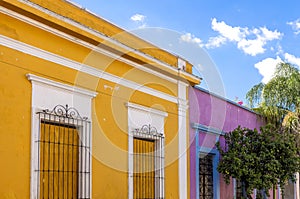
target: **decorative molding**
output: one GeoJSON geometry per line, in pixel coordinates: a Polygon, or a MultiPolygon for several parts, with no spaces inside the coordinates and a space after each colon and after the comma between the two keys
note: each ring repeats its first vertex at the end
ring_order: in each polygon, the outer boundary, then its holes
{"type": "MultiPolygon", "coordinates": [[[[50,108],[55,107],[60,109],[56,104],[68,104],[72,106],[76,105],[76,114],[73,108],[65,107],[65,113],[63,109],[55,111],[58,115],[65,114],[75,119],[77,112],[91,119],[92,109],[92,98],[96,97],[97,93],[89,90],[65,84],[51,80],[31,74],[26,74],[28,80],[32,83],[31,98],[31,166],[30,170],[31,174],[30,179],[30,198],[34,199],[38,198],[39,194],[38,186],[39,182],[39,177],[37,172],[39,163],[39,148],[37,140],[39,135],[40,119],[37,113],[50,108]]],[[[92,196],[92,186],[89,187],[90,191],[89,192],[92,196]]],[[[91,185],[92,182],[92,174],[89,180],[91,185]]],[[[90,172],[92,167],[92,161],[90,167],[90,172]]],[[[92,151],[88,154],[88,155],[92,155],[92,151]]],[[[89,149],[92,150],[91,144],[89,149]]],[[[92,132],[92,124],[91,126],[91,134],[92,132]]],[[[90,137],[92,140],[92,133],[90,137]]],[[[88,122],[93,122],[89,120],[88,122]]]]}
{"type": "MultiPolygon", "coordinates": [[[[178,84],[179,85],[185,87],[187,87],[191,84],[186,83],[188,82],[180,81],[179,79],[178,84]]],[[[180,71],[179,69],[179,73],[182,73],[181,69],[180,71]]]]}
{"type": "MultiPolygon", "coordinates": [[[[71,19],[60,15],[52,11],[27,0],[18,0],[23,3],[28,5],[38,10],[67,23],[71,25],[87,32],[115,45],[124,49],[128,52],[131,52],[137,55],[150,60],[152,62],[160,65],[163,66],[176,73],[178,73],[178,69],[173,66],[168,64],[153,57],[152,56],[126,45],[119,41],[113,38],[109,37],[102,33],[96,30],[84,25],[83,24],[71,19]]],[[[92,12],[85,8],[83,8],[76,4],[72,3],[75,6],[86,11],[88,13],[95,16],[97,18],[101,18],[100,16],[92,12]]],[[[195,78],[195,76],[185,71],[180,70],[179,73],[181,73],[191,78],[195,78]]],[[[110,22],[108,22],[112,24],[114,23],[110,22]]],[[[128,32],[126,31],[124,30],[124,32],[128,32]]],[[[71,1],[66,1],[69,2],[71,1]]]]}
{"type": "Polygon", "coordinates": [[[188,107],[187,93],[187,89],[188,85],[187,83],[182,81],[178,81],[178,86],[177,84],[178,90],[178,114],[182,115],[186,115],[186,112],[189,106],[188,107]]]}
{"type": "Polygon", "coordinates": [[[78,93],[79,94],[88,96],[92,98],[96,97],[98,93],[96,92],[81,88],[74,86],[69,85],[61,83],[51,80],[41,77],[31,74],[26,74],[27,78],[29,81],[43,84],[48,85],[65,90],[69,91],[70,92],[78,93]]]}
{"type": "Polygon", "coordinates": [[[49,61],[81,72],[100,78],[110,81],[141,92],[149,94],[174,103],[178,103],[178,98],[162,92],[139,84],[134,82],[103,71],[92,67],[63,57],[44,50],[40,49],[18,41],[4,36],[0,34],[0,44],[7,47],[27,54],[49,61]]]}
{"type": "Polygon", "coordinates": [[[217,135],[223,135],[226,133],[221,130],[216,128],[215,128],[204,125],[197,123],[192,123],[192,128],[205,132],[217,135]]]}
{"type": "Polygon", "coordinates": [[[182,106],[187,106],[188,108],[188,100],[184,99],[178,98],[178,104],[182,106]]]}
{"type": "MultiPolygon", "coordinates": [[[[133,185],[134,185],[133,179],[134,171],[134,166],[133,162],[134,158],[133,140],[136,135],[135,132],[142,127],[143,132],[143,124],[149,124],[149,127],[155,127],[157,135],[162,138],[164,137],[164,121],[166,116],[167,118],[168,113],[155,109],[136,104],[128,102],[124,105],[128,108],[128,153],[128,198],[131,199],[134,197],[134,189],[133,185]]],[[[156,146],[159,146],[160,148],[155,150],[160,152],[163,154],[165,153],[164,149],[165,145],[164,140],[158,139],[156,146]]],[[[164,162],[163,160],[159,166],[162,177],[161,180],[165,179],[164,178],[164,162]]],[[[161,188],[163,189],[159,189],[157,195],[160,198],[164,198],[164,184],[161,188]]],[[[150,138],[147,135],[143,138],[150,138]]],[[[149,128],[150,133],[152,128],[149,128]]]]}
{"type": "Polygon", "coordinates": [[[186,111],[187,111],[189,107],[188,102],[188,100],[179,99],[178,97],[178,114],[182,115],[186,115],[186,111]]]}
{"type": "Polygon", "coordinates": [[[183,70],[185,71],[186,69],[186,61],[182,59],[179,57],[178,57],[177,61],[177,65],[178,69],[183,70]]]}
{"type": "Polygon", "coordinates": [[[128,102],[124,105],[126,105],[126,107],[128,107],[138,110],[151,113],[152,114],[158,115],[163,117],[167,117],[168,115],[168,113],[166,112],[151,108],[136,104],[128,102]]]}
{"type": "MultiPolygon", "coordinates": [[[[72,36],[66,34],[60,31],[45,25],[39,22],[32,19],[19,14],[0,6],[0,12],[1,12],[24,22],[44,30],[58,36],[68,40],[72,42],[88,48],[92,50],[106,55],[114,59],[119,60],[146,72],[153,74],[164,79],[173,83],[177,83],[177,80],[168,76],[164,75],[163,74],[144,67],[143,66],[113,53],[100,48],[97,46],[92,45],[79,39],[72,36]]],[[[90,28],[84,26],[69,19],[63,17],[55,13],[45,9],[33,3],[29,2],[23,0],[22,2],[26,4],[30,4],[30,6],[35,8],[41,11],[51,15],[67,23],[90,33],[106,41],[106,42],[110,42],[122,48],[126,49],[127,52],[132,52],[138,54],[138,55],[151,60],[153,62],[158,64],[163,65],[172,71],[177,73],[177,69],[172,66],[158,60],[150,56],[135,49],[129,47],[121,43],[116,40],[106,36],[101,33],[94,30],[90,28]]],[[[186,72],[185,71],[185,75],[190,76],[194,76],[186,72]]]]}

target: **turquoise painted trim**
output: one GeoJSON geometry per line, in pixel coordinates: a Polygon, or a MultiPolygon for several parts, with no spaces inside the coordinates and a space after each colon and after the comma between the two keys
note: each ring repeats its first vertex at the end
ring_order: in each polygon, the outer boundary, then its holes
{"type": "Polygon", "coordinates": [[[206,147],[198,147],[198,152],[212,154],[214,150],[214,149],[206,147]]]}
{"type": "Polygon", "coordinates": [[[192,123],[192,128],[196,129],[196,130],[205,132],[218,135],[223,135],[226,133],[221,130],[216,128],[215,128],[204,125],[197,123],[192,123]]]}
{"type": "Polygon", "coordinates": [[[236,180],[234,177],[232,181],[233,183],[233,199],[236,199],[236,191],[237,189],[236,180]]]}
{"type": "Polygon", "coordinates": [[[219,161],[219,156],[220,156],[218,151],[217,150],[213,150],[215,155],[214,154],[213,165],[213,172],[214,188],[214,199],[219,199],[220,197],[220,176],[217,170],[217,168],[219,161]]]}
{"type": "Polygon", "coordinates": [[[196,158],[196,182],[196,195],[197,199],[201,199],[199,196],[199,188],[200,184],[199,179],[199,158],[201,153],[209,154],[213,155],[213,175],[214,199],[220,199],[220,175],[217,170],[217,167],[219,162],[219,158],[220,156],[218,150],[216,149],[205,147],[200,147],[199,144],[199,131],[197,131],[196,134],[196,158]]]}

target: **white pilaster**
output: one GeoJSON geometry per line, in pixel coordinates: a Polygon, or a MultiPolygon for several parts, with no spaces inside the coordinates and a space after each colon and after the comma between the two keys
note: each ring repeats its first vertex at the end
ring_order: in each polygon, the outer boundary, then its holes
{"type": "Polygon", "coordinates": [[[188,184],[187,177],[187,108],[188,110],[187,92],[188,84],[180,81],[178,83],[178,137],[179,141],[178,139],[179,165],[179,199],[185,199],[188,197],[188,193],[187,184],[188,184]]]}

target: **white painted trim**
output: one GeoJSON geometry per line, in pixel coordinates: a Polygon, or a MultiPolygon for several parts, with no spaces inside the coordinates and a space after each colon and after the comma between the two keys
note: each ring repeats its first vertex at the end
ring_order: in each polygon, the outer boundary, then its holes
{"type": "MultiPolygon", "coordinates": [[[[31,120],[31,153],[30,160],[31,158],[30,171],[30,199],[38,199],[40,194],[39,193],[37,188],[38,180],[39,182],[39,177],[36,171],[38,169],[39,165],[39,160],[37,155],[38,147],[35,141],[39,138],[37,138],[38,126],[37,121],[38,119],[36,114],[37,110],[32,107],[31,111],[31,115],[32,119],[31,120]]],[[[34,90],[31,91],[34,92],[34,90]]]]}
{"type": "MultiPolygon", "coordinates": [[[[182,86],[186,86],[186,87],[190,85],[191,84],[189,84],[186,82],[182,81],[178,81],[177,83],[182,86]]],[[[179,69],[179,73],[182,73],[181,69],[180,71],[179,69]]]]}
{"type": "Polygon", "coordinates": [[[188,196],[188,191],[187,184],[188,186],[187,169],[187,149],[188,151],[187,144],[187,110],[188,106],[187,95],[187,86],[184,82],[178,81],[178,134],[178,151],[179,155],[178,159],[179,163],[178,169],[179,183],[179,199],[186,199],[188,196]]]}
{"type": "MultiPolygon", "coordinates": [[[[28,17],[24,16],[12,11],[0,6],[0,12],[7,15],[24,22],[28,24],[32,25],[46,31],[50,33],[58,36],[74,43],[85,47],[91,50],[96,52],[101,53],[112,58],[113,59],[121,61],[125,63],[141,70],[155,75],[170,82],[175,83],[177,82],[177,80],[161,73],[150,69],[143,66],[127,59],[122,57],[121,56],[100,48],[100,47],[96,46],[84,41],[69,35],[65,33],[46,25],[32,19],[28,17]]],[[[116,41],[108,37],[104,36],[105,42],[106,42],[111,40],[116,42],[116,41]]],[[[138,50],[132,49],[130,49],[126,52],[135,52],[138,50]]]]}
{"type": "MultiPolygon", "coordinates": [[[[133,173],[133,166],[134,168],[133,161],[133,134],[131,132],[131,128],[128,124],[128,199],[133,199],[134,195],[133,190],[134,190],[133,173]]],[[[129,113],[129,110],[128,111],[129,113]]]]}
{"type": "MultiPolygon", "coordinates": [[[[29,6],[47,14],[55,18],[78,28],[85,31],[98,37],[122,48],[126,49],[127,52],[131,52],[144,58],[148,59],[152,62],[163,66],[177,73],[178,69],[172,66],[153,57],[140,51],[137,49],[132,48],[122,43],[117,40],[107,36],[98,31],[84,25],[73,20],[60,15],[52,11],[27,0],[18,0],[21,2],[29,6]]],[[[187,76],[194,77],[193,75],[184,71],[180,71],[180,73],[182,73],[187,76]]],[[[101,17],[93,13],[90,13],[96,17],[101,19],[101,17]]],[[[89,12],[89,11],[85,9],[85,10],[88,14],[89,12]]],[[[77,8],[81,8],[80,6],[77,8]]],[[[75,6],[77,6],[76,3],[75,6]]],[[[125,29],[124,32],[126,32],[125,29]]]]}
{"type": "Polygon", "coordinates": [[[52,53],[35,47],[13,39],[7,37],[0,34],[0,44],[7,47],[27,54],[49,61],[81,72],[100,78],[110,81],[141,92],[172,102],[177,104],[178,100],[177,97],[156,90],[126,79],[117,76],[95,68],[66,58],[52,53]]]}
{"type": "MultiPolygon", "coordinates": [[[[37,114],[36,113],[41,110],[46,108],[50,109],[57,105],[57,101],[63,102],[65,104],[71,104],[75,102],[78,109],[85,112],[84,116],[91,118],[92,108],[92,98],[96,97],[97,93],[95,92],[61,83],[50,80],[37,76],[31,74],[27,74],[27,78],[32,84],[31,114],[31,154],[30,193],[30,199],[38,199],[39,197],[38,189],[39,177],[36,171],[39,169],[39,161],[38,154],[39,150],[37,141],[40,122],[37,114]],[[49,97],[49,92],[56,94],[49,97]]],[[[90,127],[91,132],[90,139],[92,138],[92,123],[90,127]]],[[[91,158],[90,167],[90,171],[92,171],[92,160],[91,158]]],[[[90,185],[92,185],[92,173],[90,179],[90,185]]],[[[90,193],[92,197],[92,186],[90,186],[90,193]]],[[[90,145],[91,143],[90,150],[92,150],[92,139],[90,145]]],[[[90,156],[92,155],[92,151],[90,151],[90,156]]]]}
{"type": "MultiPolygon", "coordinates": [[[[137,128],[132,122],[137,120],[141,120],[144,121],[148,120],[146,124],[150,124],[151,122],[151,126],[158,128],[160,126],[164,126],[164,120],[168,115],[169,114],[160,110],[159,110],[128,102],[124,105],[127,107],[128,111],[128,199],[133,199],[133,171],[134,167],[133,162],[133,142],[134,136],[132,132],[133,130],[137,128]],[[147,119],[152,118],[148,116],[152,116],[156,118],[156,120],[152,121],[151,121],[147,119]],[[135,115],[135,113],[139,113],[139,115],[135,115]]],[[[160,188],[158,194],[160,198],[164,198],[165,194],[165,187],[163,183],[160,188]]],[[[160,170],[162,177],[162,181],[164,178],[164,161],[162,161],[160,166],[161,166],[160,170]]],[[[164,154],[164,149],[165,143],[157,143],[157,146],[160,146],[162,154],[164,154]]],[[[158,131],[163,134],[163,137],[165,137],[164,131],[164,127],[158,131]]],[[[141,127],[143,126],[138,126],[141,127]]]]}
{"type": "Polygon", "coordinates": [[[28,74],[26,75],[28,79],[28,80],[32,82],[36,82],[48,85],[62,89],[68,91],[91,97],[96,97],[98,93],[96,92],[81,88],[74,86],[72,86],[58,82],[41,77],[32,74],[28,74]]]}
{"type": "Polygon", "coordinates": [[[168,113],[163,111],[147,107],[141,105],[128,102],[125,105],[130,108],[131,108],[142,111],[147,112],[149,112],[151,114],[155,114],[163,117],[167,117],[168,115],[168,113]]]}

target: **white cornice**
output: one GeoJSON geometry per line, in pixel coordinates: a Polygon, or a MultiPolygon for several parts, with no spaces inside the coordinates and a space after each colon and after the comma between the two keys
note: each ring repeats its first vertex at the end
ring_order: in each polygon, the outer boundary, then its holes
{"type": "Polygon", "coordinates": [[[117,76],[95,68],[89,66],[72,60],[66,58],[52,53],[21,42],[7,37],[0,34],[0,44],[7,47],[39,58],[70,68],[96,77],[101,78],[114,83],[151,95],[174,103],[178,103],[178,98],[176,97],[162,92],[145,86],[137,83],[117,76]]]}
{"type": "Polygon", "coordinates": [[[38,83],[47,85],[62,89],[73,93],[77,93],[83,95],[93,98],[97,96],[98,93],[96,92],[85,89],[78,87],[65,84],[50,80],[49,79],[38,76],[31,74],[27,74],[27,79],[33,83],[38,83]]]}
{"type": "MultiPolygon", "coordinates": [[[[21,2],[27,5],[47,14],[59,20],[69,24],[75,27],[87,32],[100,38],[104,40],[120,47],[124,49],[128,52],[131,52],[137,55],[147,59],[154,63],[161,65],[176,73],[178,73],[178,69],[149,55],[142,52],[137,49],[132,48],[120,42],[119,41],[105,35],[100,32],[93,29],[77,22],[73,20],[60,15],[54,12],[44,8],[32,2],[25,0],[18,0],[21,2]]],[[[180,73],[182,73],[185,75],[190,77],[194,77],[193,75],[184,71],[180,71],[180,73]]],[[[98,18],[100,18],[99,16],[94,14],[95,13],[89,13],[93,15],[94,15],[98,18]]],[[[86,10],[84,10],[88,13],[90,11],[86,10]]],[[[78,40],[78,38],[75,39],[78,40]]]]}
{"type": "Polygon", "coordinates": [[[146,112],[150,112],[150,113],[158,115],[163,117],[167,117],[168,115],[168,113],[163,111],[151,108],[136,104],[128,102],[128,103],[125,104],[127,107],[142,111],[146,112]]]}
{"type": "MultiPolygon", "coordinates": [[[[37,27],[50,33],[58,36],[74,43],[85,47],[91,50],[91,51],[100,53],[105,55],[115,60],[118,60],[148,73],[154,74],[154,75],[171,82],[176,84],[177,80],[173,78],[158,72],[145,67],[141,65],[113,53],[96,46],[67,34],[64,33],[56,29],[50,27],[46,25],[27,17],[12,11],[0,6],[0,13],[2,13],[19,20],[31,25],[37,27]]],[[[135,52],[137,51],[133,49],[129,49],[128,52],[135,52]]],[[[108,38],[109,37],[104,37],[105,41],[107,42],[108,38]]]]}

